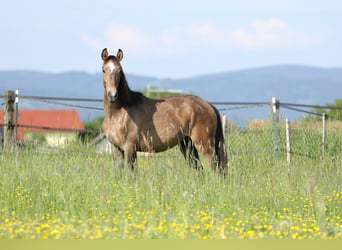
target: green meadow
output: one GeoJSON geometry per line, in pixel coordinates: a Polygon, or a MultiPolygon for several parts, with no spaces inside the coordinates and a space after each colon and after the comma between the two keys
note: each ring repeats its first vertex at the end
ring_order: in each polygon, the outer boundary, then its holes
{"type": "MultiPolygon", "coordinates": [[[[15,148],[11,153],[0,152],[0,239],[180,239],[333,239],[342,238],[342,175],[341,171],[342,159],[340,155],[327,153],[324,159],[312,158],[299,155],[292,156],[290,165],[286,161],[286,155],[280,151],[277,162],[272,151],[264,151],[244,154],[232,152],[233,144],[229,148],[229,169],[226,176],[220,175],[205,165],[202,171],[189,167],[177,148],[162,153],[139,157],[134,171],[115,165],[110,155],[99,155],[94,152],[87,152],[86,147],[81,144],[74,150],[56,150],[29,147],[15,148]]],[[[242,132],[238,144],[247,146],[243,148],[235,147],[236,151],[254,150],[255,143],[248,143],[242,132]]],[[[307,138],[302,140],[297,134],[296,143],[307,143],[307,138]]],[[[228,143],[233,142],[228,136],[228,143]]]]}

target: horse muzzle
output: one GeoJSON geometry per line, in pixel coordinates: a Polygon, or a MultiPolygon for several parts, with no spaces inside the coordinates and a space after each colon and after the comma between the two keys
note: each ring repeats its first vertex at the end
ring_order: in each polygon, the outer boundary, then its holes
{"type": "Polygon", "coordinates": [[[112,103],[116,102],[117,101],[119,97],[118,92],[112,93],[114,92],[109,91],[107,94],[108,101],[112,103]]]}

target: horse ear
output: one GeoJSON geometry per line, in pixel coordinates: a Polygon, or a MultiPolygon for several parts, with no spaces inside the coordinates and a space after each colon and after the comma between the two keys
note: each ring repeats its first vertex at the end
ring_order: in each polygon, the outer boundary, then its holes
{"type": "Polygon", "coordinates": [[[108,53],[107,48],[104,48],[102,51],[101,56],[103,60],[104,61],[108,59],[108,53]]]}
{"type": "Polygon", "coordinates": [[[116,57],[120,62],[123,58],[123,52],[120,48],[117,53],[116,57]]]}

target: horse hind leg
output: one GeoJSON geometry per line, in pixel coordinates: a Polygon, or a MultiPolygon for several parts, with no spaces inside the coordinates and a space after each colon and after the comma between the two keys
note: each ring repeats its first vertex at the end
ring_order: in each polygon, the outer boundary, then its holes
{"type": "Polygon", "coordinates": [[[206,161],[214,171],[219,173],[225,175],[227,171],[227,164],[225,148],[224,142],[220,141],[216,142],[215,140],[215,146],[213,142],[213,140],[208,139],[208,142],[200,145],[201,151],[203,155],[203,156],[206,161]]]}
{"type": "Polygon", "coordinates": [[[194,143],[194,148],[198,150],[201,154],[206,162],[213,170],[217,170],[217,161],[215,151],[214,138],[210,136],[204,136],[206,133],[202,131],[198,131],[200,132],[194,133],[193,132],[192,139],[194,143]]]}
{"type": "Polygon", "coordinates": [[[179,144],[180,149],[185,159],[188,163],[188,164],[196,169],[201,168],[199,169],[203,169],[203,168],[200,164],[200,167],[198,167],[198,163],[200,162],[198,152],[193,143],[190,137],[185,137],[179,144]]]}
{"type": "Polygon", "coordinates": [[[186,136],[182,141],[179,142],[179,146],[180,150],[183,155],[186,161],[187,159],[187,154],[188,140],[186,136]]]}
{"type": "Polygon", "coordinates": [[[189,154],[190,160],[195,168],[198,169],[199,169],[203,170],[203,166],[201,164],[199,159],[199,155],[197,150],[195,146],[193,144],[191,140],[191,146],[189,154]],[[200,165],[198,168],[198,164],[200,165]]]}

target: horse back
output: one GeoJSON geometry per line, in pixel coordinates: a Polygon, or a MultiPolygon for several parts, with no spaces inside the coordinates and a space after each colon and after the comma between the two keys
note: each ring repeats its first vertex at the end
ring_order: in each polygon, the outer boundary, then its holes
{"type": "Polygon", "coordinates": [[[190,95],[159,99],[152,99],[144,97],[139,104],[123,107],[119,110],[113,110],[111,114],[105,114],[109,118],[106,125],[102,126],[108,130],[107,134],[110,136],[112,142],[120,148],[124,148],[126,143],[131,143],[135,144],[138,151],[154,151],[156,152],[163,151],[176,145],[185,137],[190,135],[195,130],[201,133],[209,133],[212,137],[215,133],[217,120],[215,111],[211,105],[207,102],[198,97],[190,95]]]}

